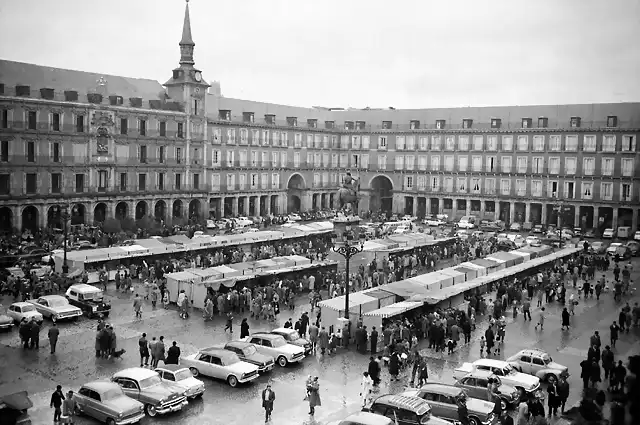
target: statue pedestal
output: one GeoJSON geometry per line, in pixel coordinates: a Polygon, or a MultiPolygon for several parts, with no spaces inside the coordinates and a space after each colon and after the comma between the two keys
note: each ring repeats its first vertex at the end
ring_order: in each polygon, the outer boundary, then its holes
{"type": "Polygon", "coordinates": [[[358,216],[349,215],[351,216],[338,215],[340,216],[333,218],[334,231],[339,239],[344,239],[344,234],[348,231],[352,232],[353,240],[358,240],[360,231],[359,224],[362,219],[358,216]]]}

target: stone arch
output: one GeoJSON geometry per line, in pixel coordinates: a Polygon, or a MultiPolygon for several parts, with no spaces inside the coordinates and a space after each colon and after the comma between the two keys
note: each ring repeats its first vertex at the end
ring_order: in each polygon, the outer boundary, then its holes
{"type": "Polygon", "coordinates": [[[123,219],[128,217],[129,215],[129,208],[127,203],[125,202],[119,202],[116,204],[115,211],[115,218],[119,220],[123,220],[123,219]]]}
{"type": "Polygon", "coordinates": [[[79,225],[86,224],[86,209],[85,205],[81,203],[77,203],[72,207],[71,212],[71,222],[70,220],[71,225],[79,225]]]}
{"type": "Polygon", "coordinates": [[[136,204],[135,211],[135,220],[139,220],[148,215],[148,205],[146,201],[140,201],[136,204]]]}
{"type": "Polygon", "coordinates": [[[172,211],[172,217],[177,218],[182,217],[183,213],[183,205],[182,201],[178,199],[173,202],[172,211]]]}
{"type": "Polygon", "coordinates": [[[29,230],[33,232],[37,231],[39,227],[39,219],[40,211],[36,206],[30,205],[25,207],[24,207],[21,213],[22,219],[22,230],[29,230]]]}
{"type": "Polygon", "coordinates": [[[0,232],[10,232],[13,228],[13,211],[8,207],[0,207],[0,232]]]}
{"type": "Polygon", "coordinates": [[[188,208],[189,208],[189,212],[188,217],[189,219],[198,218],[201,216],[201,204],[200,200],[196,199],[194,199],[190,201],[188,208]]]}
{"type": "Polygon", "coordinates": [[[383,183],[385,179],[388,183],[388,185],[392,191],[394,190],[394,186],[393,181],[390,177],[384,174],[376,174],[370,179],[368,187],[370,189],[375,189],[374,185],[375,186],[386,185],[386,183],[383,183]]]}
{"type": "Polygon", "coordinates": [[[53,205],[48,208],[47,213],[47,219],[46,226],[50,228],[63,229],[62,211],[60,205],[53,205]]]}
{"type": "Polygon", "coordinates": [[[166,214],[167,206],[165,201],[164,200],[160,200],[158,201],[157,201],[154,207],[154,217],[158,220],[165,221],[166,219],[166,214]]]}
{"type": "Polygon", "coordinates": [[[378,174],[371,179],[369,183],[370,195],[370,211],[380,211],[387,212],[392,211],[393,203],[393,181],[387,176],[383,174],[378,174]]]}
{"type": "Polygon", "coordinates": [[[287,189],[296,189],[300,190],[308,188],[307,187],[305,178],[299,173],[293,173],[289,178],[287,182],[287,189]]]}
{"type": "Polygon", "coordinates": [[[96,205],[94,209],[94,222],[96,222],[101,223],[105,221],[107,213],[107,206],[106,204],[101,202],[96,205]]]}

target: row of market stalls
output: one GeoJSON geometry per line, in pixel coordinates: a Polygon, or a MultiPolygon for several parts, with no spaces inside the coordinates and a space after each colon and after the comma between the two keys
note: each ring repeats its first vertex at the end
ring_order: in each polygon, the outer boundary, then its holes
{"type": "Polygon", "coordinates": [[[275,257],[269,259],[250,262],[237,263],[209,268],[192,268],[177,272],[165,274],[167,281],[166,287],[169,292],[171,302],[176,302],[179,292],[183,289],[196,308],[204,308],[204,302],[208,288],[218,291],[221,287],[232,288],[239,284],[244,285],[255,279],[297,272],[314,271],[321,268],[336,268],[338,263],[329,261],[325,262],[314,262],[302,256],[292,255],[291,256],[275,257]]]}
{"type": "MultiPolygon", "coordinates": [[[[579,252],[581,248],[567,248],[554,252],[550,246],[541,247],[527,247],[509,252],[497,252],[487,257],[463,263],[457,266],[383,285],[349,295],[349,312],[351,317],[358,317],[370,330],[374,325],[380,330],[383,320],[426,305],[435,307],[450,308],[459,307],[465,303],[464,294],[469,291],[499,280],[555,261],[579,252]]],[[[344,317],[345,303],[345,295],[320,302],[322,320],[331,326],[340,322],[339,318],[344,317]]]]}
{"type": "MultiPolygon", "coordinates": [[[[101,268],[103,264],[117,265],[119,261],[129,259],[147,259],[154,256],[164,256],[178,253],[203,251],[208,249],[235,246],[244,246],[259,243],[307,237],[313,235],[328,233],[333,230],[333,222],[318,222],[304,225],[288,227],[277,231],[263,231],[249,232],[240,234],[211,236],[207,235],[201,235],[190,238],[184,235],[177,235],[166,237],[156,237],[133,240],[131,245],[67,252],[67,262],[71,271],[80,271],[101,268]]],[[[57,253],[52,256],[56,271],[61,272],[64,259],[64,253],[57,253]]],[[[97,273],[90,273],[90,283],[98,282],[97,273]]],[[[116,271],[111,271],[109,278],[114,279],[116,271]]],[[[113,269],[116,267],[107,267],[113,269]]]]}

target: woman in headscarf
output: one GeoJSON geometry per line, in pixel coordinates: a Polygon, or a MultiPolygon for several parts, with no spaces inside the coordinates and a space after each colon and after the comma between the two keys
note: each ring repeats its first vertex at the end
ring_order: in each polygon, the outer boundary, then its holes
{"type": "Polygon", "coordinates": [[[309,406],[310,410],[309,414],[313,416],[315,413],[315,407],[321,406],[321,401],[319,393],[319,384],[318,379],[317,375],[307,386],[309,406]]]}
{"type": "Polygon", "coordinates": [[[240,329],[241,327],[240,333],[240,337],[241,339],[249,336],[249,325],[247,321],[247,318],[243,318],[241,324],[240,329]]]}

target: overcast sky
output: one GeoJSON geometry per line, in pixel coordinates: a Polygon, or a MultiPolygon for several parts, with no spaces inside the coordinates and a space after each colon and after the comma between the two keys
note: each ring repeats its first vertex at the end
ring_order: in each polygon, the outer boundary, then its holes
{"type": "MultiPolygon", "coordinates": [[[[221,81],[223,96],[300,106],[389,107],[401,108],[640,101],[640,0],[414,0],[232,0],[228,1],[190,0],[196,64],[207,80],[221,81]]],[[[108,74],[167,80],[179,59],[178,45],[183,19],[185,0],[12,0],[0,0],[0,58],[108,74]]]]}

